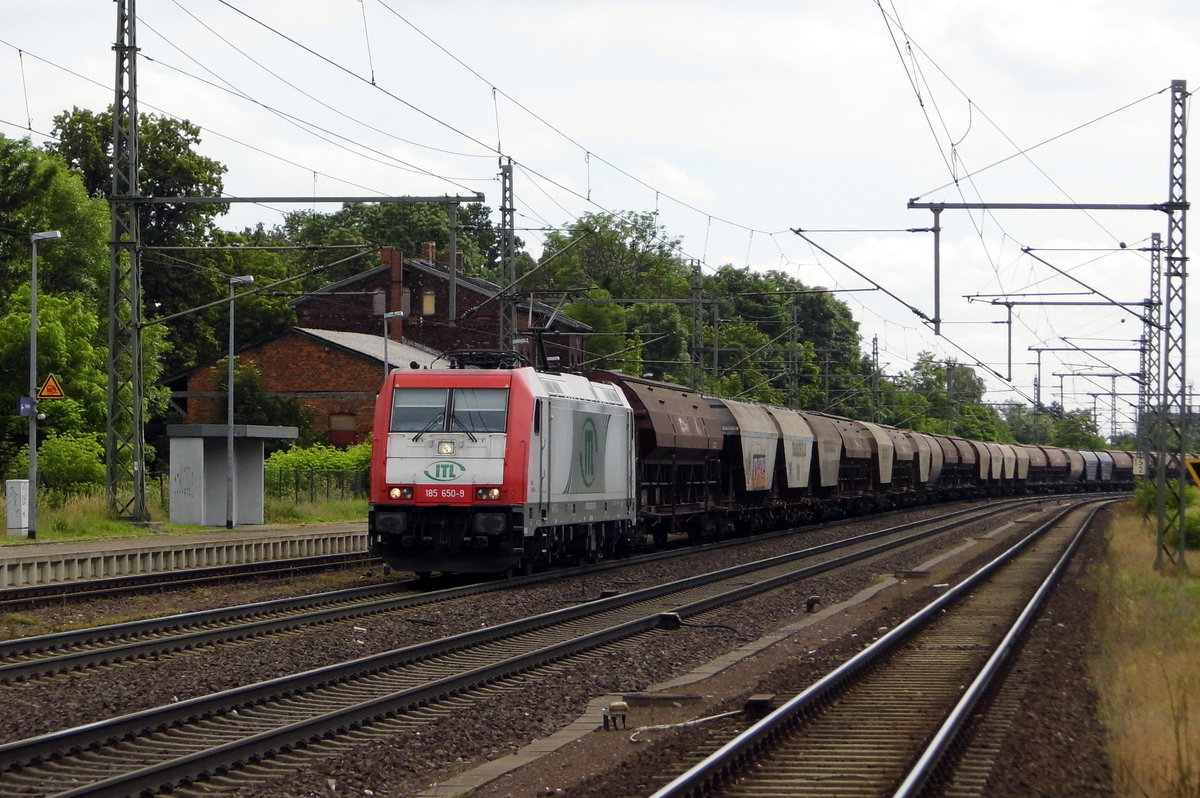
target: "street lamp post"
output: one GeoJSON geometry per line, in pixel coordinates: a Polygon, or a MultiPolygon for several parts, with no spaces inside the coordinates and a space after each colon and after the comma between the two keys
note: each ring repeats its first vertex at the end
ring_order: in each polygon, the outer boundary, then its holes
{"type": "Polygon", "coordinates": [[[36,538],[37,509],[37,423],[38,419],[37,402],[37,312],[38,288],[37,253],[39,241],[61,239],[61,232],[56,230],[33,233],[31,237],[32,260],[31,271],[31,296],[29,390],[30,407],[29,412],[28,497],[28,537],[32,539],[36,538]]]}
{"type": "Polygon", "coordinates": [[[226,529],[232,529],[234,525],[235,511],[235,484],[234,425],[235,340],[234,324],[235,314],[235,286],[254,282],[254,275],[242,275],[229,278],[229,314],[227,394],[227,464],[226,529]]]}
{"type": "Polygon", "coordinates": [[[383,322],[383,371],[385,381],[390,370],[390,363],[388,357],[389,332],[388,321],[392,318],[402,318],[406,315],[404,311],[391,311],[382,314],[383,322]]]}

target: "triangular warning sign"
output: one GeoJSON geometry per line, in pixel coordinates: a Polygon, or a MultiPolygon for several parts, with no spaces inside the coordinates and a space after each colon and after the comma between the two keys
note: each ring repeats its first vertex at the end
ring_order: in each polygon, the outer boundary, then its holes
{"type": "Polygon", "coordinates": [[[38,399],[62,399],[66,396],[59,383],[57,378],[54,374],[50,374],[46,379],[38,391],[37,396],[38,399]]]}

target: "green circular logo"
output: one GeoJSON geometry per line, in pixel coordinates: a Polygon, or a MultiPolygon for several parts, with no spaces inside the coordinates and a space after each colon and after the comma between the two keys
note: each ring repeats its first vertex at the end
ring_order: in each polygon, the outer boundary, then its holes
{"type": "Polygon", "coordinates": [[[457,480],[466,470],[463,464],[453,461],[439,461],[430,464],[424,472],[425,476],[434,481],[445,482],[457,480]]]}
{"type": "Polygon", "coordinates": [[[581,433],[580,449],[578,455],[579,474],[585,486],[591,487],[595,479],[597,452],[599,442],[595,423],[593,419],[587,417],[582,424],[581,433]]]}

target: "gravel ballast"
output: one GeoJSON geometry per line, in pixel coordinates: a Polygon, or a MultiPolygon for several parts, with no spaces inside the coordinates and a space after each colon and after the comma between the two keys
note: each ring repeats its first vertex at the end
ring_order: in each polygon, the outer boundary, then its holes
{"type": "MultiPolygon", "coordinates": [[[[454,712],[413,731],[371,735],[359,745],[286,770],[286,776],[242,787],[232,794],[242,796],[417,795],[470,769],[503,761],[533,741],[546,738],[578,718],[595,698],[646,692],[786,626],[806,621],[806,599],[816,595],[829,616],[712,677],[671,690],[686,698],[630,708],[629,727],[661,725],[739,708],[747,694],[782,690],[818,677],[937,593],[933,584],[984,555],[981,544],[939,565],[927,579],[903,581],[879,591],[871,601],[830,611],[884,576],[913,569],[980,528],[961,529],[947,542],[929,543],[708,614],[680,630],[651,633],[548,677],[531,678],[467,711],[454,712]]],[[[10,710],[0,720],[0,734],[7,741],[402,646],[552,609],[596,596],[605,588],[627,590],[797,548],[795,542],[772,541],[737,552],[724,550],[432,607],[418,614],[434,626],[383,616],[171,656],[0,688],[0,702],[10,710]]],[[[1005,760],[1025,763],[1019,774],[997,775],[994,796],[1029,795],[1031,783],[1050,795],[1098,795],[1111,780],[1103,767],[1103,736],[1081,672],[1063,664],[1080,662],[1087,651],[1086,629],[1088,597],[1065,590],[1048,611],[1058,617],[1042,642],[1057,679],[1030,678],[1028,720],[1005,760]],[[1057,768],[1062,789],[1046,788],[1040,772],[1057,768]],[[1069,746],[1070,756],[1054,754],[1069,746]]],[[[474,796],[641,795],[664,772],[664,757],[716,732],[709,725],[683,730],[648,731],[630,743],[630,732],[593,732],[530,765],[480,785],[474,796]]],[[[885,525],[879,518],[829,533],[841,537],[885,525]]],[[[1103,538],[1094,534],[1085,551],[1096,557],[1103,538]]],[[[804,544],[820,542],[821,534],[812,534],[804,544]]]]}

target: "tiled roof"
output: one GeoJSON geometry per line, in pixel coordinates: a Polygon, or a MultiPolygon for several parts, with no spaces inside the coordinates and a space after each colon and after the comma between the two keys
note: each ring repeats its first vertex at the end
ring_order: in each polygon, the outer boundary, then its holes
{"type": "MultiPolygon", "coordinates": [[[[326,341],[337,346],[378,360],[382,363],[384,359],[384,339],[382,335],[373,335],[361,333],[297,327],[298,332],[326,341]]],[[[418,345],[410,341],[399,341],[390,338],[387,345],[387,358],[391,367],[405,367],[415,362],[424,367],[428,367],[436,360],[442,357],[441,353],[424,346],[418,345]]]]}

